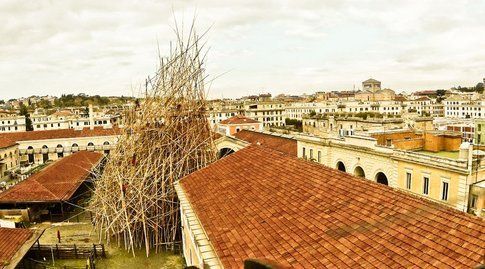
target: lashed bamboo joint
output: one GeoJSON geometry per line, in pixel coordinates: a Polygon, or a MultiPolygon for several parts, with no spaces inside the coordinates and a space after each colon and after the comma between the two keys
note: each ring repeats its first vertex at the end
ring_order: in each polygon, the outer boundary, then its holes
{"type": "Polygon", "coordinates": [[[125,132],[120,138],[116,148],[111,152],[103,173],[97,177],[90,209],[94,214],[94,223],[101,236],[109,240],[114,238],[118,243],[134,253],[135,249],[145,247],[147,256],[151,250],[159,251],[161,246],[173,244],[180,236],[179,228],[178,201],[172,184],[184,176],[213,162],[217,157],[206,115],[206,100],[204,66],[205,55],[200,44],[200,38],[192,29],[186,39],[177,32],[177,41],[169,56],[161,59],[156,76],[148,81],[149,88],[143,101],[138,103],[128,115],[125,132]]]}

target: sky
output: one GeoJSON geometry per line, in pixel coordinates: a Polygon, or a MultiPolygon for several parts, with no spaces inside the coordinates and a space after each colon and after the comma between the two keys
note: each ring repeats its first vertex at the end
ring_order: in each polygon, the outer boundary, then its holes
{"type": "Polygon", "coordinates": [[[60,95],[64,93],[78,93],[106,95],[137,95],[147,76],[155,73],[159,48],[162,55],[168,54],[169,42],[175,39],[174,31],[175,21],[188,27],[195,16],[198,32],[210,29],[204,40],[208,45],[207,72],[212,81],[208,88],[210,98],[229,98],[261,93],[309,94],[319,91],[359,89],[362,81],[371,77],[382,81],[382,86],[399,92],[475,85],[485,77],[485,1],[434,1],[430,0],[408,1],[392,1],[300,0],[290,1],[238,0],[136,1],[108,0],[98,1],[38,0],[34,1],[0,0],[0,100],[33,95],[60,95]]]}

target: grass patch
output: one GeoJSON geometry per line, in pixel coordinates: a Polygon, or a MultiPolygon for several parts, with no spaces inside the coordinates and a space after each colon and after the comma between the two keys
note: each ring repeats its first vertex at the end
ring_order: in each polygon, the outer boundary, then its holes
{"type": "Polygon", "coordinates": [[[442,157],[454,159],[458,159],[459,157],[459,151],[442,151],[438,152],[424,151],[419,151],[417,152],[425,154],[438,157],[442,157]]]}
{"type": "MultiPolygon", "coordinates": [[[[183,268],[183,259],[181,256],[166,252],[157,254],[153,253],[147,258],[144,250],[139,250],[135,252],[135,258],[130,252],[118,247],[114,243],[110,245],[105,245],[107,255],[107,259],[96,259],[96,268],[103,269],[107,268],[122,269],[140,268],[145,269],[156,269],[165,268],[169,269],[176,268],[183,268]]],[[[46,229],[40,240],[40,244],[58,244],[57,233],[58,229],[61,234],[61,244],[71,244],[84,245],[88,244],[99,243],[99,239],[96,232],[93,230],[93,226],[89,223],[64,223],[61,225],[52,226],[50,222],[40,223],[33,226],[46,229]]],[[[54,267],[51,262],[49,263],[53,269],[55,268],[74,267],[86,267],[86,260],[82,259],[67,259],[65,260],[56,260],[54,267]]],[[[49,259],[50,257],[45,257],[49,259]]]]}

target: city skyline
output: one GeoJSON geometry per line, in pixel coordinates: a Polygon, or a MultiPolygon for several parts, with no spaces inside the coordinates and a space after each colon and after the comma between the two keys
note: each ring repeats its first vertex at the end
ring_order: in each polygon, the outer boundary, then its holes
{"type": "Polygon", "coordinates": [[[447,88],[455,86],[473,86],[483,79],[485,60],[485,37],[482,19],[485,15],[485,3],[476,1],[464,3],[445,3],[437,1],[417,2],[351,2],[343,1],[267,2],[263,3],[242,1],[232,2],[230,6],[220,1],[175,1],[171,4],[149,3],[139,5],[129,2],[55,2],[26,2],[9,1],[0,3],[4,26],[0,31],[3,38],[0,42],[0,100],[33,95],[56,95],[81,92],[92,95],[133,95],[141,87],[146,76],[152,74],[156,67],[158,43],[163,56],[168,53],[168,40],[172,39],[174,20],[190,23],[195,15],[199,32],[210,28],[206,41],[210,49],[207,61],[208,74],[214,79],[209,94],[210,98],[231,98],[266,92],[273,94],[308,94],[322,90],[349,90],[360,87],[361,81],[371,77],[382,81],[383,88],[391,88],[397,92],[447,88]]]}

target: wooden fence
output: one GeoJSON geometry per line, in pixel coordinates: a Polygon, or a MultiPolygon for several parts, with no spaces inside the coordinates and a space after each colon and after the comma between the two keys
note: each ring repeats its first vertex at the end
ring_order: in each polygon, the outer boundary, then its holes
{"type": "Polygon", "coordinates": [[[53,256],[55,260],[56,259],[74,259],[89,258],[91,255],[95,259],[99,257],[106,258],[106,254],[104,244],[80,245],[72,244],[74,245],[62,244],[55,244],[50,245],[38,244],[32,247],[29,252],[30,256],[39,258],[44,257],[51,260],[53,256]]]}

